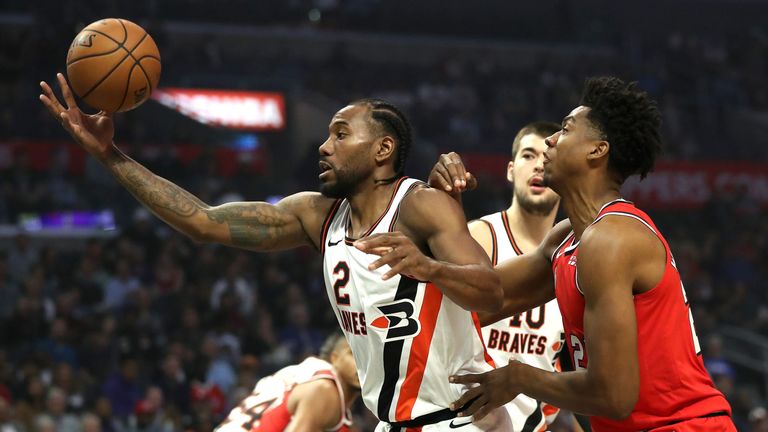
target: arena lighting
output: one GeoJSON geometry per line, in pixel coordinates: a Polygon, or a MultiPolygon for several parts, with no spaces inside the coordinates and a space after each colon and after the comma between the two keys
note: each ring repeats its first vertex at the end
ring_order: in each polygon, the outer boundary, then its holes
{"type": "Polygon", "coordinates": [[[152,96],[154,100],[195,120],[204,124],[242,130],[261,131],[275,131],[285,129],[285,105],[283,95],[278,93],[220,90],[176,88],[163,88],[155,91],[152,96]]]}

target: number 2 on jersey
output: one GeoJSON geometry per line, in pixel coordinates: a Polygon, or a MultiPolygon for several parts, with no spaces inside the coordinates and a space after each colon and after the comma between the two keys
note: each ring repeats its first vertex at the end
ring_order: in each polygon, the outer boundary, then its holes
{"type": "Polygon", "coordinates": [[[350,277],[349,266],[345,261],[339,261],[335,267],[334,266],[333,275],[338,277],[337,278],[333,286],[337,304],[346,306],[350,305],[350,299],[349,294],[346,293],[342,295],[341,291],[348,284],[350,277]]]}

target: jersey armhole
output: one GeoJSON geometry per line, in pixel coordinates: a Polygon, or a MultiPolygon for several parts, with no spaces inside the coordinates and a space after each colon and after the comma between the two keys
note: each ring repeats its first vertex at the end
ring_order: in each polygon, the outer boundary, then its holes
{"type": "Polygon", "coordinates": [[[392,219],[388,228],[388,232],[393,232],[396,223],[399,217],[400,209],[401,206],[406,197],[416,189],[425,188],[430,188],[427,184],[421,181],[417,181],[412,183],[404,193],[397,204],[397,207],[393,215],[392,219]]]}
{"type": "Polygon", "coordinates": [[[330,208],[329,212],[324,221],[323,226],[321,233],[320,251],[321,255],[324,255],[326,239],[329,227],[339,208],[343,199],[337,199],[330,208]]]}

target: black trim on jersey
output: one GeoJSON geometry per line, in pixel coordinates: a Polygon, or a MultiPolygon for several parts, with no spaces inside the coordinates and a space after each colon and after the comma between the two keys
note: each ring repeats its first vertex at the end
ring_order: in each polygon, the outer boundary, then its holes
{"type": "Polygon", "coordinates": [[[388,229],[388,232],[393,232],[394,228],[399,216],[400,208],[405,197],[413,191],[416,187],[426,185],[424,182],[419,181],[413,183],[403,195],[393,216],[392,220],[388,229]]]}
{"type": "Polygon", "coordinates": [[[501,213],[503,225],[505,226],[506,233],[514,251],[515,251],[517,255],[522,255],[523,253],[517,244],[511,231],[508,218],[506,211],[502,211],[501,213]]]}
{"type": "Polygon", "coordinates": [[[492,253],[491,257],[492,265],[495,266],[497,265],[498,257],[498,251],[497,238],[495,230],[492,224],[486,220],[482,219],[478,219],[478,221],[484,222],[489,228],[492,240],[492,253]]]}
{"type": "MultiPolygon", "coordinates": [[[[377,416],[381,421],[389,421],[389,413],[393,400],[396,386],[400,376],[399,372],[402,353],[404,344],[404,339],[393,341],[385,342],[383,350],[383,361],[384,377],[378,399],[377,416]]],[[[415,302],[419,281],[402,275],[395,295],[394,300],[408,299],[415,302]]]]}
{"type": "Polygon", "coordinates": [[[378,225],[384,218],[389,211],[394,200],[404,180],[408,178],[404,176],[397,180],[394,187],[393,191],[386,208],[379,217],[376,222],[372,224],[366,232],[358,238],[354,238],[350,237],[346,234],[349,230],[351,223],[351,218],[347,222],[347,228],[345,234],[345,239],[349,241],[347,244],[363,238],[369,236],[378,225]]]}
{"type": "Polygon", "coordinates": [[[525,423],[521,431],[522,432],[534,432],[536,428],[539,424],[543,418],[541,410],[541,402],[537,401],[536,407],[533,413],[527,418],[525,423]]]}
{"type": "Polygon", "coordinates": [[[337,199],[331,207],[328,214],[325,218],[321,234],[320,251],[321,255],[323,255],[325,250],[327,233],[331,223],[337,212],[342,202],[342,199],[337,199]]]}
{"type": "Polygon", "coordinates": [[[572,232],[555,251],[552,258],[556,258],[558,253],[563,249],[563,256],[571,256],[576,248],[572,246],[576,244],[575,242],[575,236],[572,232]],[[573,235],[573,242],[571,242],[571,238],[573,235]],[[570,245],[566,246],[568,243],[572,243],[570,245]],[[571,250],[566,250],[569,249],[571,250]]]}

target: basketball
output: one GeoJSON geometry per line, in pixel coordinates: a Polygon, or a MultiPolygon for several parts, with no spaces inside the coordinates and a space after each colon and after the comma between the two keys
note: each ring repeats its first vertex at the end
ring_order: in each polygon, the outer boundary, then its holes
{"type": "Polygon", "coordinates": [[[143,28],[132,22],[124,19],[109,18],[97,21],[85,27],[72,42],[67,55],[67,74],[71,89],[91,107],[108,112],[122,112],[135,108],[148,99],[158,84],[161,71],[161,63],[159,51],[153,39],[143,28]]]}

